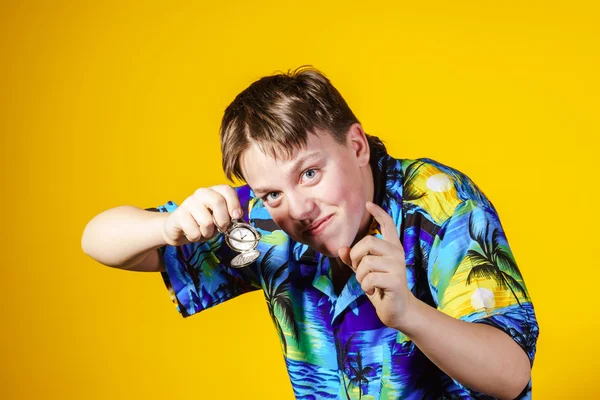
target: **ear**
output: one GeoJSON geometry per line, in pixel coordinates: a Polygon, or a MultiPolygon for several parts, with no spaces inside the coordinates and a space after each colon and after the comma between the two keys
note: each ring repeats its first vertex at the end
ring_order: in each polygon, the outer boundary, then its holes
{"type": "Polygon", "coordinates": [[[347,135],[347,143],[352,149],[359,163],[360,168],[368,165],[370,160],[370,150],[368,141],[365,133],[362,127],[359,123],[355,123],[350,126],[347,135]]]}

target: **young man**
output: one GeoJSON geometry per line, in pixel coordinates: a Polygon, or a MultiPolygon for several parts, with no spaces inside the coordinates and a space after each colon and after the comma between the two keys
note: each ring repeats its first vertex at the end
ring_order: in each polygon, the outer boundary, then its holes
{"type": "Polygon", "coordinates": [[[221,127],[223,166],[228,178],[239,177],[248,184],[234,189],[228,185],[199,189],[178,206],[171,202],[152,210],[121,206],[98,215],[87,225],[82,240],[83,251],[103,264],[130,270],[160,271],[181,314],[186,317],[252,290],[262,289],[282,346],[293,389],[297,398],[362,399],[531,397],[531,372],[538,332],[533,306],[493,205],[466,175],[431,160],[400,160],[392,158],[377,138],[367,135],[339,92],[316,69],[302,68],[290,73],[262,78],[240,93],[226,110],[221,127]],[[229,247],[232,235],[218,233],[239,218],[245,219],[263,236],[257,246],[259,257],[246,267],[234,268],[232,262],[237,253],[229,247]]]}

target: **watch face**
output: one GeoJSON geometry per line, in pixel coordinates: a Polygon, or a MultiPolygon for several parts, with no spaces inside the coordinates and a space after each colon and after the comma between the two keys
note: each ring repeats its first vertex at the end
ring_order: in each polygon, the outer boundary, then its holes
{"type": "Polygon", "coordinates": [[[227,239],[229,244],[233,249],[241,252],[253,249],[257,245],[258,239],[253,231],[243,226],[234,227],[228,234],[228,238],[227,239]]]}

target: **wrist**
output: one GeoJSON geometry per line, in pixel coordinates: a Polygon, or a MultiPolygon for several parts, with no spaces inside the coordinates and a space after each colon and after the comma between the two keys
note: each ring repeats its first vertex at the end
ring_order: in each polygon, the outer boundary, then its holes
{"type": "Polygon", "coordinates": [[[408,336],[408,332],[414,332],[422,322],[420,321],[423,317],[422,308],[423,306],[427,307],[427,305],[420,300],[410,291],[406,301],[406,305],[403,313],[397,318],[392,327],[402,332],[408,336]]]}
{"type": "Polygon", "coordinates": [[[149,231],[153,233],[155,247],[161,247],[167,245],[173,245],[172,241],[168,237],[166,229],[166,222],[169,216],[169,213],[154,213],[150,222],[149,231]]]}

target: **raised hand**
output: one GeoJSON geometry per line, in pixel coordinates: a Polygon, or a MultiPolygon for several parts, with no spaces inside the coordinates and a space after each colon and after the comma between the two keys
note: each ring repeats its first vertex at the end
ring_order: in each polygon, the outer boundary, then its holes
{"type": "Polygon", "coordinates": [[[168,244],[177,246],[193,242],[204,242],[210,239],[218,232],[215,226],[215,221],[223,230],[228,227],[232,218],[241,218],[243,214],[238,196],[234,188],[227,185],[221,185],[208,188],[201,188],[184,200],[180,206],[170,214],[164,223],[164,239],[168,244]]]}
{"type": "Polygon", "coordinates": [[[366,236],[354,245],[352,249],[345,247],[339,249],[338,254],[341,260],[355,271],[357,280],[373,304],[380,319],[385,325],[396,328],[402,324],[403,319],[414,300],[414,296],[408,288],[406,277],[406,268],[404,251],[394,221],[383,209],[371,202],[366,202],[366,208],[380,224],[383,240],[372,236],[366,236]]]}

